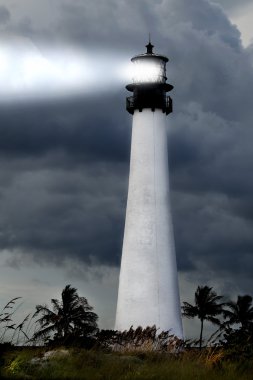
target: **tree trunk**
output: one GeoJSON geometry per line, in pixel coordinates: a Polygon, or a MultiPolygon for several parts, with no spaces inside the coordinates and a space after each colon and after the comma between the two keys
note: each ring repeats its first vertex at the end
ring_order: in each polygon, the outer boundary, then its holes
{"type": "Polygon", "coordinates": [[[202,343],[203,329],[203,319],[201,319],[201,324],[200,339],[200,343],[199,348],[201,351],[202,347],[202,343]]]}

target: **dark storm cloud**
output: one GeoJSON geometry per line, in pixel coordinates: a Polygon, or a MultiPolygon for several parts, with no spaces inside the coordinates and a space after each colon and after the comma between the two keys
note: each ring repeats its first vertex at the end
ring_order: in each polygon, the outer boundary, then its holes
{"type": "Polygon", "coordinates": [[[10,14],[9,10],[5,7],[4,6],[0,6],[0,24],[6,24],[10,19],[10,14]]]}
{"type": "Polygon", "coordinates": [[[199,265],[207,268],[207,280],[211,271],[224,272],[229,272],[231,276],[239,271],[244,272],[244,276],[250,276],[252,268],[252,222],[248,223],[245,218],[231,213],[231,200],[225,194],[202,193],[192,194],[179,192],[181,193],[173,193],[175,226],[176,245],[178,249],[179,265],[183,257],[187,258],[185,266],[185,259],[181,264],[182,270],[186,271],[196,269],[199,265]]]}
{"type": "MultiPolygon", "coordinates": [[[[73,166],[68,169],[57,168],[49,169],[50,161],[56,157],[49,157],[48,165],[37,160],[36,165],[24,161],[22,170],[16,170],[6,186],[1,186],[0,244],[2,249],[19,250],[23,253],[32,255],[35,260],[41,262],[49,260],[60,263],[67,256],[74,258],[79,257],[87,262],[94,262],[114,264],[119,263],[120,239],[120,233],[122,229],[124,199],[126,182],[121,178],[126,176],[126,168],[120,164],[112,166],[104,164],[91,164],[83,165],[81,169],[73,166]]],[[[5,170],[11,172],[13,165],[5,163],[5,170]]]]}
{"type": "MultiPolygon", "coordinates": [[[[149,30],[153,36],[157,51],[168,55],[171,59],[168,65],[168,81],[173,83],[174,114],[169,117],[169,155],[171,171],[172,204],[179,268],[185,272],[198,268],[199,263],[204,263],[211,271],[233,273],[244,265],[250,268],[253,263],[252,202],[253,181],[251,176],[253,157],[251,142],[253,138],[252,127],[251,95],[253,84],[252,62],[249,49],[244,51],[240,41],[240,33],[229,21],[219,7],[204,0],[130,1],[111,0],[106,2],[90,1],[65,1],[59,4],[54,23],[49,25],[44,36],[52,35],[53,41],[67,41],[72,44],[122,51],[129,51],[129,55],[142,52],[149,30]]],[[[41,261],[55,259],[59,262],[62,257],[79,257],[84,261],[117,265],[119,262],[123,231],[127,184],[131,117],[124,110],[125,90],[108,88],[108,92],[91,98],[68,100],[64,102],[10,106],[1,109],[0,140],[1,167],[0,244],[2,249],[7,248],[24,252],[41,261]]],[[[35,26],[34,20],[26,23],[26,33],[16,22],[7,27],[31,37],[43,36],[43,31],[35,26]]]]}
{"type": "Polygon", "coordinates": [[[130,135],[130,123],[120,116],[113,116],[107,112],[113,102],[117,103],[112,94],[103,104],[100,98],[90,101],[86,98],[64,103],[23,105],[1,109],[2,126],[0,148],[2,160],[2,168],[0,176],[1,190],[0,245],[2,249],[18,249],[27,254],[31,254],[35,260],[41,262],[49,260],[60,262],[67,256],[78,257],[87,262],[97,262],[117,265],[119,263],[126,196],[127,159],[129,155],[130,135]],[[96,104],[100,112],[94,113],[96,104]]]}
{"type": "MultiPolygon", "coordinates": [[[[143,44],[143,38],[147,39],[149,27],[152,25],[152,30],[155,25],[153,7],[147,6],[147,1],[143,0],[137,1],[121,1],[110,0],[106,2],[94,1],[89,0],[87,1],[78,1],[74,3],[67,1],[62,4],[57,31],[58,35],[76,42],[80,44],[86,44],[91,45],[98,44],[101,48],[104,44],[113,48],[133,48],[133,41],[135,41],[135,47],[139,44],[143,44]]],[[[154,1],[152,6],[156,6],[161,1],[154,1]]]]}
{"type": "Polygon", "coordinates": [[[112,108],[112,104],[118,109],[123,108],[123,103],[120,99],[120,95],[111,95],[107,94],[103,102],[98,98],[77,98],[71,101],[60,102],[27,104],[5,107],[7,106],[0,106],[1,119],[1,127],[0,154],[14,156],[39,156],[51,151],[59,150],[64,152],[69,155],[68,160],[90,160],[105,160],[126,161],[128,156],[130,137],[130,123],[121,115],[116,113],[115,117],[107,111],[112,108]],[[98,111],[94,113],[94,109],[98,111]]]}
{"type": "Polygon", "coordinates": [[[174,126],[170,131],[169,143],[171,168],[173,173],[173,179],[175,188],[179,190],[182,189],[190,191],[206,191],[225,193],[232,197],[237,197],[251,194],[253,189],[253,183],[252,176],[247,175],[247,170],[250,170],[252,156],[251,143],[253,136],[252,128],[246,124],[244,125],[240,123],[227,121],[214,114],[203,112],[197,105],[192,103],[188,108],[187,113],[180,113],[173,118],[174,126]]]}
{"type": "Polygon", "coordinates": [[[187,111],[181,115],[174,116],[173,128],[171,128],[169,141],[171,170],[171,183],[174,190],[172,200],[177,252],[181,269],[185,271],[194,270],[199,263],[205,263],[207,270],[212,271],[236,273],[244,270],[245,276],[250,274],[253,261],[252,253],[253,249],[252,228],[252,202],[253,180],[250,174],[252,163],[252,152],[251,143],[253,136],[250,126],[224,120],[216,115],[204,112],[194,104],[190,104],[187,111]]]}

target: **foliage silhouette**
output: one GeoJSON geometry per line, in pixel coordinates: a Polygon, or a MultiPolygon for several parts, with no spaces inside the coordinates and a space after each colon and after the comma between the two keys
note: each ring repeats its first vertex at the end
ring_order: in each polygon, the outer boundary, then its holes
{"type": "Polygon", "coordinates": [[[243,295],[245,296],[238,296],[237,301],[235,302],[231,301],[225,304],[230,309],[228,310],[224,310],[224,315],[225,319],[229,319],[226,322],[227,325],[231,326],[235,324],[239,324],[241,329],[245,330],[249,329],[252,325],[253,321],[253,312],[252,297],[248,295],[243,295]]]}
{"type": "Polygon", "coordinates": [[[244,359],[248,359],[253,357],[253,312],[252,297],[248,295],[238,296],[236,303],[232,301],[226,303],[227,310],[226,308],[223,313],[225,320],[220,326],[220,330],[223,336],[219,343],[225,349],[226,357],[235,361],[244,359]]]}
{"type": "Polygon", "coordinates": [[[60,301],[56,299],[51,299],[53,310],[49,309],[46,305],[36,305],[36,311],[33,317],[41,316],[36,322],[39,328],[34,334],[32,340],[37,341],[40,339],[45,342],[61,344],[73,344],[78,341],[84,343],[90,339],[97,331],[97,321],[98,317],[97,314],[92,311],[94,309],[89,304],[86,298],[78,295],[76,288],[67,285],[62,292],[60,301]],[[54,334],[52,340],[52,332],[54,334]]]}
{"type": "Polygon", "coordinates": [[[204,286],[198,286],[198,287],[195,293],[195,304],[193,305],[187,302],[183,302],[182,310],[183,312],[183,316],[187,318],[196,318],[200,319],[201,325],[200,333],[199,346],[200,350],[202,348],[203,336],[203,326],[205,320],[210,322],[216,325],[220,325],[220,321],[216,316],[223,314],[223,309],[224,303],[218,302],[224,297],[218,296],[216,292],[212,290],[212,287],[204,286]]]}
{"type": "Polygon", "coordinates": [[[23,338],[28,339],[28,337],[24,329],[30,315],[28,314],[20,324],[18,325],[14,322],[13,317],[15,313],[21,304],[17,304],[17,301],[21,299],[21,297],[15,297],[8,302],[3,308],[0,312],[0,341],[1,349],[4,347],[8,347],[8,345],[15,343],[20,345],[20,334],[22,334],[23,338]],[[12,332],[12,336],[5,337],[8,332],[12,332]]]}
{"type": "Polygon", "coordinates": [[[183,341],[179,339],[168,331],[162,331],[158,334],[158,330],[154,324],[153,326],[148,326],[144,328],[140,326],[135,329],[131,326],[129,330],[122,331],[112,330],[101,330],[96,334],[97,339],[97,343],[98,347],[109,349],[115,351],[125,352],[132,351],[141,351],[148,352],[152,351],[161,352],[167,351],[171,352],[175,352],[180,351],[183,346],[183,341]]]}

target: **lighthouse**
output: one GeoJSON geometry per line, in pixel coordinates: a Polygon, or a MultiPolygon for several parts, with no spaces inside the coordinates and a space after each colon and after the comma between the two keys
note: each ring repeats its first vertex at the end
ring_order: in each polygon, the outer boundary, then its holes
{"type": "Polygon", "coordinates": [[[166,118],[172,111],[172,98],[165,94],[174,88],[166,82],[166,65],[168,58],[153,52],[154,47],[149,40],[146,53],[135,56],[131,59],[133,67],[133,81],[125,87],[133,94],[126,99],[126,109],[133,117],[129,183],[126,214],[117,304],[115,329],[121,331],[127,330],[132,326],[136,328],[156,325],[159,331],[169,331],[179,338],[183,337],[178,283],[178,279],[169,191],[169,176],[167,143],[166,118]]]}

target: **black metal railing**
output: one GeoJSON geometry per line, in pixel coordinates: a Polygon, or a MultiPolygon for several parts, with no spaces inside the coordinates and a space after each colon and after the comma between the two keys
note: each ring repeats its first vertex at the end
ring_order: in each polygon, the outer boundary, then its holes
{"type": "Polygon", "coordinates": [[[165,110],[166,114],[167,115],[173,112],[173,102],[171,97],[170,96],[166,96],[166,106],[165,110]]]}
{"type": "Polygon", "coordinates": [[[140,113],[144,108],[151,108],[154,112],[156,108],[159,109],[163,109],[161,110],[167,114],[165,115],[167,115],[173,112],[173,102],[171,97],[169,96],[165,96],[157,102],[156,100],[147,102],[140,101],[139,97],[137,96],[131,96],[126,98],[126,107],[127,111],[131,114],[134,114],[134,109],[139,109],[140,113]]]}
{"type": "Polygon", "coordinates": [[[128,112],[132,114],[134,113],[135,105],[135,97],[133,96],[129,96],[131,97],[127,97],[126,100],[126,108],[128,112]]]}

